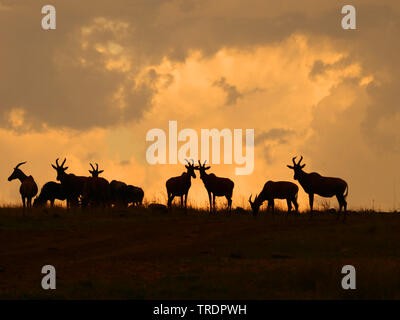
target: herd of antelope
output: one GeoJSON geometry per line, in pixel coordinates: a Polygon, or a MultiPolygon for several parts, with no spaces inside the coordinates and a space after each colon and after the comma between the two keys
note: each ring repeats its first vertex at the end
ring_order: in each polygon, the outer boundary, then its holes
{"type": "MultiPolygon", "coordinates": [[[[105,179],[98,176],[104,171],[99,169],[98,163],[95,168],[91,163],[90,177],[78,176],[66,173],[68,167],[65,167],[66,158],[60,165],[58,158],[55,164],[51,166],[56,170],[59,183],[53,182],[47,182],[42,188],[39,196],[34,199],[33,206],[39,207],[45,205],[49,201],[53,207],[55,200],[66,201],[68,209],[74,206],[79,206],[83,207],[92,206],[100,206],[105,207],[113,205],[118,206],[141,205],[145,194],[141,188],[127,184],[123,182],[114,180],[110,183],[105,179]]],[[[32,207],[32,199],[38,194],[38,187],[33,177],[25,175],[19,167],[27,162],[22,162],[17,165],[8,180],[9,182],[17,178],[21,183],[20,192],[22,199],[23,209],[32,207]]]]}
{"type": "MultiPolygon", "coordinates": [[[[86,207],[91,206],[122,206],[127,207],[130,203],[134,206],[142,204],[144,193],[142,189],[114,179],[110,184],[106,179],[98,177],[103,171],[91,164],[90,177],[78,176],[66,173],[65,160],[60,165],[58,158],[53,166],[57,173],[57,180],[61,183],[49,182],[44,185],[38,197],[34,199],[34,206],[44,206],[49,200],[52,207],[55,200],[67,201],[67,208],[74,206],[86,207]]],[[[187,208],[187,199],[189,190],[191,186],[191,180],[196,178],[195,170],[200,172],[200,177],[207,191],[210,205],[210,212],[215,210],[215,197],[223,197],[227,198],[227,208],[231,212],[234,182],[227,178],[219,177],[212,173],[205,172],[212,167],[198,161],[198,166],[192,161],[186,160],[186,171],[179,176],[168,179],[166,185],[168,200],[168,209],[172,208],[172,202],[175,197],[181,197],[181,207],[187,208]]],[[[348,184],[341,178],[325,177],[315,172],[307,173],[303,170],[306,164],[301,164],[303,157],[296,163],[296,157],[292,158],[293,165],[286,166],[294,171],[294,180],[298,181],[309,197],[310,213],[313,209],[314,195],[325,197],[331,197],[336,196],[339,204],[339,212],[344,211],[344,218],[346,217],[347,205],[346,198],[348,194],[348,184]]],[[[269,209],[274,210],[274,199],[285,199],[290,213],[293,204],[297,213],[299,207],[297,199],[299,189],[296,184],[286,181],[267,181],[259,194],[255,196],[253,202],[250,194],[249,201],[254,216],[257,214],[263,202],[267,201],[269,209]]],[[[23,209],[32,207],[32,199],[38,194],[38,188],[33,177],[25,175],[19,168],[24,162],[17,165],[8,180],[19,179],[21,183],[20,192],[23,204],[23,209]]]]}

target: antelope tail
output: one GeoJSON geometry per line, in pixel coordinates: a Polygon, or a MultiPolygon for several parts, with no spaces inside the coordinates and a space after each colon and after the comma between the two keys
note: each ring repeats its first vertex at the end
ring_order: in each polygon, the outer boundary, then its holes
{"type": "Polygon", "coordinates": [[[343,195],[345,199],[348,195],[348,185],[346,185],[346,191],[344,195],[343,193],[343,195]]]}

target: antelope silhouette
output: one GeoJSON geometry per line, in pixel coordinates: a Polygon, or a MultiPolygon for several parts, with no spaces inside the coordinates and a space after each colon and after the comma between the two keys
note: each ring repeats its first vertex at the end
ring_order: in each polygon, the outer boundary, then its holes
{"type": "Polygon", "coordinates": [[[42,188],[40,193],[39,196],[34,199],[33,205],[34,207],[38,207],[46,205],[47,201],[50,201],[51,207],[54,207],[54,203],[56,199],[62,201],[66,200],[65,192],[64,191],[61,184],[60,183],[52,182],[47,182],[42,188]]]}
{"type": "Polygon", "coordinates": [[[13,172],[8,179],[8,181],[11,181],[17,179],[21,181],[20,192],[21,196],[23,205],[23,212],[25,212],[26,205],[29,209],[32,207],[32,199],[36,196],[38,192],[38,188],[36,183],[33,177],[25,175],[19,168],[22,165],[27,163],[25,162],[21,162],[23,163],[20,163],[15,167],[13,172]]]}
{"type": "Polygon", "coordinates": [[[187,164],[185,167],[188,171],[181,174],[181,176],[173,177],[167,180],[166,185],[167,192],[168,198],[168,208],[171,209],[172,203],[175,196],[181,197],[181,207],[183,207],[183,199],[185,204],[185,211],[187,208],[187,198],[189,190],[191,186],[191,178],[195,179],[196,177],[195,170],[198,168],[194,166],[194,160],[191,164],[188,160],[186,160],[187,164]]]}
{"type": "Polygon", "coordinates": [[[132,206],[141,206],[143,202],[144,194],[144,192],[142,188],[131,185],[128,185],[126,189],[127,200],[128,204],[132,202],[132,206]]]}
{"type": "Polygon", "coordinates": [[[260,194],[255,196],[254,202],[250,201],[252,196],[250,194],[249,201],[252,209],[253,215],[257,215],[260,207],[264,201],[268,201],[268,209],[271,208],[274,213],[274,199],[286,199],[288,208],[288,214],[292,208],[292,202],[295,207],[295,211],[298,212],[298,207],[297,198],[299,189],[297,185],[291,182],[283,181],[279,181],[275,182],[273,181],[269,181],[265,183],[265,184],[260,194]]]}
{"type": "Polygon", "coordinates": [[[215,197],[220,196],[225,196],[228,202],[228,208],[229,212],[231,211],[232,201],[232,197],[234,185],[233,181],[227,178],[217,177],[214,173],[208,174],[205,172],[211,168],[210,166],[206,166],[206,160],[203,165],[201,163],[199,159],[199,166],[194,169],[201,171],[200,172],[200,177],[203,182],[208,194],[210,205],[210,212],[213,210],[215,213],[215,197]]]}
{"type": "Polygon", "coordinates": [[[128,185],[125,183],[120,181],[114,180],[110,183],[111,199],[111,203],[117,206],[127,207],[128,205],[128,185]]]}
{"type": "Polygon", "coordinates": [[[292,157],[293,166],[289,165],[286,166],[294,171],[294,179],[299,181],[305,192],[308,194],[311,213],[313,210],[313,203],[315,194],[319,195],[323,197],[331,197],[336,196],[339,204],[339,211],[340,213],[343,207],[344,210],[344,220],[346,216],[347,207],[347,203],[346,198],[348,194],[348,187],[347,182],[339,178],[329,177],[325,177],[315,172],[307,173],[303,171],[305,164],[300,164],[303,159],[302,155],[300,159],[297,163],[295,161],[296,157],[292,157]]]}
{"type": "Polygon", "coordinates": [[[59,161],[58,157],[56,160],[56,167],[52,163],[52,167],[57,171],[57,181],[60,181],[66,196],[67,202],[67,208],[78,205],[78,198],[84,195],[86,186],[88,181],[88,177],[78,176],[71,174],[67,174],[66,171],[69,167],[64,167],[66,161],[66,157],[60,166],[59,161]]]}
{"type": "Polygon", "coordinates": [[[83,198],[84,205],[93,204],[91,205],[97,206],[101,205],[105,207],[111,204],[111,194],[110,183],[105,179],[98,176],[105,171],[103,170],[99,170],[99,166],[96,162],[96,168],[90,163],[92,170],[89,170],[89,173],[91,173],[92,177],[89,177],[85,186],[83,198]]]}

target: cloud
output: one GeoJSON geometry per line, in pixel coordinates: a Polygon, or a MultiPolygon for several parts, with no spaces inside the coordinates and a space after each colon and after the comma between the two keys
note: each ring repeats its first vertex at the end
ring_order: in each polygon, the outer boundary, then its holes
{"type": "Polygon", "coordinates": [[[213,85],[222,89],[226,94],[226,100],[225,104],[226,106],[235,105],[237,102],[237,100],[244,96],[241,94],[235,86],[228,84],[225,77],[221,77],[221,78],[213,83],[213,85]]]}
{"type": "Polygon", "coordinates": [[[255,145],[261,144],[265,142],[266,141],[275,141],[280,144],[284,144],[288,143],[287,137],[288,138],[294,134],[294,131],[290,129],[280,128],[274,128],[267,131],[263,131],[259,133],[256,134],[255,141],[255,145]]]}

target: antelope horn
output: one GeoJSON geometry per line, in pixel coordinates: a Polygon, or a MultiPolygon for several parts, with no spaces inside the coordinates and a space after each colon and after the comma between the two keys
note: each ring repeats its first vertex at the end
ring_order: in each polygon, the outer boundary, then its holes
{"type": "Polygon", "coordinates": [[[96,171],[99,171],[99,166],[96,162],[96,171]]]}
{"type": "Polygon", "coordinates": [[[192,165],[194,166],[194,160],[193,159],[189,159],[192,161],[192,165]]]}
{"type": "Polygon", "coordinates": [[[61,165],[61,167],[63,167],[66,161],[66,157],[61,165]]]}
{"type": "Polygon", "coordinates": [[[299,161],[298,160],[298,164],[299,166],[302,160],[303,160],[303,156],[302,155],[299,161]]]}
{"type": "Polygon", "coordinates": [[[56,162],[57,167],[60,167],[59,162],[59,157],[58,159],[57,157],[56,162]]]}
{"type": "Polygon", "coordinates": [[[190,162],[186,159],[185,160],[190,166],[190,162]]]}
{"type": "Polygon", "coordinates": [[[95,171],[95,170],[94,166],[90,163],[91,168],[92,166],[93,171],[95,171]]]}
{"type": "Polygon", "coordinates": [[[28,162],[23,162],[21,163],[20,163],[14,168],[17,169],[22,165],[28,162]]]}
{"type": "Polygon", "coordinates": [[[297,157],[296,156],[292,158],[292,161],[294,165],[296,165],[295,160],[297,157]]]}
{"type": "Polygon", "coordinates": [[[249,200],[250,204],[251,203],[253,202],[251,201],[252,195],[250,195],[249,200]]]}

